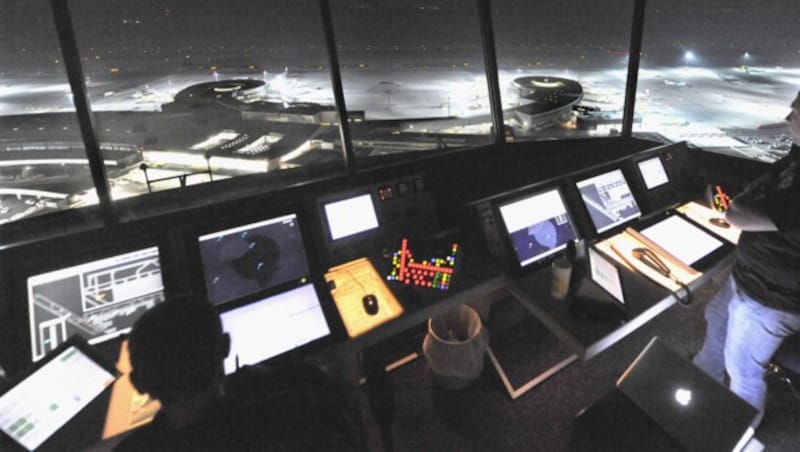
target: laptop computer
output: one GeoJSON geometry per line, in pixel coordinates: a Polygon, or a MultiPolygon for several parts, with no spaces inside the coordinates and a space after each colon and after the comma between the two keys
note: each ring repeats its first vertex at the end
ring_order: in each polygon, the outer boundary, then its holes
{"type": "Polygon", "coordinates": [[[114,367],[98,359],[82,339],[75,335],[33,365],[12,383],[0,390],[0,450],[49,450],[80,449],[100,439],[99,431],[92,428],[91,415],[86,415],[85,425],[78,425],[71,421],[86,412],[89,406],[114,383],[118,374],[114,367]]]}
{"type": "Polygon", "coordinates": [[[755,431],[750,427],[757,414],[756,409],[663,344],[654,337],[617,381],[617,388],[642,411],[656,422],[659,426],[685,449],[708,452],[715,451],[739,451],[749,441],[755,431]]]}

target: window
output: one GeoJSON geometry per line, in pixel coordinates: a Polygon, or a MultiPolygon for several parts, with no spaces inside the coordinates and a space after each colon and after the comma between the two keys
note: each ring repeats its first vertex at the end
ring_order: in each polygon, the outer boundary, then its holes
{"type": "Polygon", "coordinates": [[[91,175],[60,51],[49,2],[44,0],[5,2],[0,17],[0,52],[3,62],[0,72],[0,224],[96,202],[91,175]]]}
{"type": "Polygon", "coordinates": [[[353,147],[360,164],[367,158],[385,155],[432,151],[490,143],[491,117],[476,2],[454,0],[423,2],[405,0],[379,1],[348,0],[331,2],[333,23],[341,69],[344,95],[349,117],[353,147]]]}
{"type": "Polygon", "coordinates": [[[80,55],[87,82],[91,106],[95,116],[96,131],[106,162],[112,199],[117,200],[145,193],[247,175],[269,173],[256,183],[271,184],[269,174],[293,171],[302,175],[321,165],[342,166],[344,161],[339,130],[339,121],[333,98],[328,59],[317,3],[313,0],[260,2],[237,0],[197,2],[175,1],[79,0],[70,3],[80,55]]]}
{"type": "Polygon", "coordinates": [[[491,4],[498,64],[498,74],[503,110],[504,123],[516,139],[528,140],[607,135],[621,131],[633,7],[633,0],[619,0],[596,2],[524,2],[509,0],[493,0],[491,4]]]}
{"type": "Polygon", "coordinates": [[[634,130],[657,132],[672,140],[686,140],[704,149],[756,160],[773,161],[785,155],[791,145],[791,139],[784,121],[800,83],[798,60],[800,53],[800,38],[797,32],[797,18],[800,14],[800,3],[788,1],[772,2],[725,1],[689,2],[674,0],[660,0],[647,4],[636,104],[636,117],[641,121],[634,123],[634,130]]]}

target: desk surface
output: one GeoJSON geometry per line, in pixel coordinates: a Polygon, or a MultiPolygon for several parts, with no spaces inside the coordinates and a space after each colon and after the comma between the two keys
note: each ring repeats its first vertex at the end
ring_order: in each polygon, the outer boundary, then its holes
{"type": "MultiPolygon", "coordinates": [[[[549,267],[519,277],[510,278],[506,281],[508,290],[531,310],[546,326],[581,358],[587,360],[598,354],[637,329],[676,303],[678,299],[675,294],[638,274],[632,272],[624,268],[620,269],[623,288],[626,295],[626,303],[625,308],[629,319],[620,325],[609,322],[579,319],[569,313],[570,296],[564,300],[555,300],[549,294],[551,274],[549,267]]],[[[689,285],[690,291],[694,291],[708,282],[713,275],[728,268],[735,258],[734,253],[730,253],[717,262],[700,277],[689,285]]],[[[573,280],[585,277],[579,270],[573,280]]],[[[578,269],[584,264],[579,262],[578,269]]]]}

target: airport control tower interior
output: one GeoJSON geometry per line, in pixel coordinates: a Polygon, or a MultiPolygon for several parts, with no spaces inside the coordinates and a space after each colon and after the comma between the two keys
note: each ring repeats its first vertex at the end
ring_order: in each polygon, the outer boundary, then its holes
{"type": "MultiPolygon", "coordinates": [[[[732,270],[739,231],[724,220],[724,210],[749,181],[798,152],[786,118],[800,87],[800,2],[633,0],[539,2],[516,0],[207,0],[3,0],[0,15],[0,407],[16,410],[14,389],[38,382],[47,392],[84,391],[56,383],[78,367],[62,366],[65,347],[103,364],[78,375],[114,378],[48,431],[0,412],[0,443],[26,450],[107,450],[152,420],[159,403],[127,385],[127,339],[137,318],[170,298],[189,294],[214,306],[233,342],[223,368],[229,376],[244,366],[278,366],[293,359],[312,364],[353,393],[364,450],[603,450],[599,437],[629,435],[638,416],[597,416],[608,393],[629,391],[647,353],[665,353],[687,364],[704,341],[704,307],[732,270]],[[452,328],[468,316],[470,334],[443,337],[452,328]],[[483,342],[476,355],[467,357],[462,346],[474,340],[483,342]]],[[[710,425],[708,439],[735,447],[705,450],[800,450],[800,376],[775,364],[764,419],[756,430],[710,425]]],[[[693,450],[658,417],[637,406],[649,420],[630,450],[693,450]],[[666,441],[674,448],[650,449],[648,437],[666,441]]]]}

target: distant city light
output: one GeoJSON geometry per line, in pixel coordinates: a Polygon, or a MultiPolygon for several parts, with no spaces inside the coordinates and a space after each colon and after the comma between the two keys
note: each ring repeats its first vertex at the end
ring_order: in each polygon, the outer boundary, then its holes
{"type": "Polygon", "coordinates": [[[684,59],[687,67],[689,67],[690,63],[694,61],[696,59],[695,55],[691,50],[687,50],[684,54],[684,59]]]}

